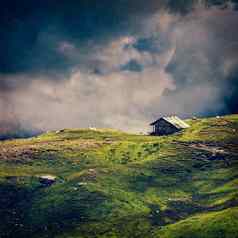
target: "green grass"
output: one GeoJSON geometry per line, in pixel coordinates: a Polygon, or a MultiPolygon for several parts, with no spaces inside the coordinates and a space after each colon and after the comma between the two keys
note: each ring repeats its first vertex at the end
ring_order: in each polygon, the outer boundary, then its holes
{"type": "Polygon", "coordinates": [[[189,218],[176,223],[165,227],[160,230],[155,232],[157,237],[162,238],[173,238],[177,237],[190,238],[190,237],[197,238],[204,238],[202,237],[211,238],[234,238],[238,237],[237,229],[238,223],[238,207],[225,209],[221,211],[202,214],[190,217],[189,218]]]}
{"type": "Polygon", "coordinates": [[[35,238],[46,237],[70,238],[89,237],[174,237],[178,238],[195,237],[238,237],[237,219],[238,207],[238,115],[232,115],[219,118],[203,118],[195,120],[187,120],[191,127],[184,131],[170,136],[156,137],[130,134],[120,131],[105,129],[96,130],[78,129],[68,129],[58,132],[49,132],[34,138],[11,140],[0,142],[0,214],[1,218],[0,229],[0,237],[31,237],[35,238]],[[38,175],[56,175],[56,182],[48,187],[42,185],[39,180],[38,175]],[[224,153],[214,155],[214,148],[220,148],[224,153]]]}

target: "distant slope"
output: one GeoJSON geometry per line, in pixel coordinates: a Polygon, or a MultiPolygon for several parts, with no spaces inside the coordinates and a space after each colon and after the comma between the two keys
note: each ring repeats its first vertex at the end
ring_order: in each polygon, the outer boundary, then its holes
{"type": "Polygon", "coordinates": [[[234,237],[234,238],[238,237],[237,229],[238,225],[238,207],[231,209],[231,208],[216,212],[211,212],[194,216],[171,225],[166,226],[165,228],[161,230],[157,233],[157,237],[164,238],[170,238],[177,237],[190,238],[191,236],[194,238],[200,238],[207,237],[205,238],[214,237],[219,237],[223,238],[228,237],[234,237]]]}
{"type": "Polygon", "coordinates": [[[231,238],[238,237],[238,228],[237,224],[238,206],[238,115],[231,115],[219,118],[206,118],[186,121],[192,126],[184,131],[170,136],[158,137],[135,135],[113,130],[106,130],[68,129],[56,132],[50,132],[34,138],[0,142],[0,215],[1,219],[0,228],[0,237],[31,237],[35,238],[46,237],[70,238],[89,237],[145,237],[178,238],[227,237],[231,238]],[[56,180],[52,184],[42,183],[41,175],[56,176],[56,180]]]}

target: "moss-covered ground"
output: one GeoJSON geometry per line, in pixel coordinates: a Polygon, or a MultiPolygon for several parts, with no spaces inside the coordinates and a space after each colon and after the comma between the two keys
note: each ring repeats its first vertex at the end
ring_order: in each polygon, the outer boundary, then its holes
{"type": "Polygon", "coordinates": [[[0,142],[0,238],[16,237],[43,238],[51,237],[62,238],[87,238],[96,237],[107,238],[111,237],[118,238],[148,237],[159,238],[234,238],[238,237],[238,114],[223,117],[188,120],[191,127],[184,131],[170,136],[156,137],[141,135],[132,135],[120,131],[108,130],[67,129],[56,132],[51,132],[29,139],[8,140],[0,142]],[[56,176],[55,182],[50,186],[43,185],[38,177],[42,175],[56,176]]]}

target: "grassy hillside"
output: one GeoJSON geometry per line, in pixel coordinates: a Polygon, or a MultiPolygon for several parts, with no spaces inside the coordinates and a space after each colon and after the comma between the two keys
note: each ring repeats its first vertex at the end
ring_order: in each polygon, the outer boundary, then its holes
{"type": "Polygon", "coordinates": [[[111,237],[118,238],[125,237],[196,238],[234,238],[238,236],[238,115],[231,115],[226,117],[188,120],[191,127],[185,131],[171,136],[157,137],[127,134],[123,132],[111,130],[64,130],[56,132],[50,132],[31,139],[12,140],[0,142],[0,237],[18,237],[44,238],[48,237],[65,238],[87,238],[96,237],[107,238],[111,237]],[[56,176],[54,183],[50,185],[43,185],[39,176],[56,176]]]}

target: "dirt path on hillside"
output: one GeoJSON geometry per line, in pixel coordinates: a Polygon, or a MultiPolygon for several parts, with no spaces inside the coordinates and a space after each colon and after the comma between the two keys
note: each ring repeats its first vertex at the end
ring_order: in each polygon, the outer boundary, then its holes
{"type": "Polygon", "coordinates": [[[225,149],[220,147],[214,146],[213,146],[199,143],[195,143],[188,146],[191,148],[193,148],[199,150],[206,151],[212,153],[212,155],[218,155],[216,154],[225,155],[229,154],[231,153],[225,150],[225,149]]]}

